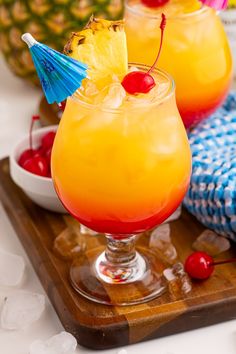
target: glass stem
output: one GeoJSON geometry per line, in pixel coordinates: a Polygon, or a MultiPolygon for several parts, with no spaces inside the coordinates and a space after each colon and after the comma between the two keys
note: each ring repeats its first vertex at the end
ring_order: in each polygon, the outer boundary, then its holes
{"type": "Polygon", "coordinates": [[[124,237],[119,238],[117,235],[113,236],[114,235],[106,235],[107,243],[107,247],[105,251],[105,256],[107,260],[109,263],[118,264],[123,264],[128,263],[134,260],[136,256],[135,245],[135,235],[131,235],[124,238],[124,237]]]}

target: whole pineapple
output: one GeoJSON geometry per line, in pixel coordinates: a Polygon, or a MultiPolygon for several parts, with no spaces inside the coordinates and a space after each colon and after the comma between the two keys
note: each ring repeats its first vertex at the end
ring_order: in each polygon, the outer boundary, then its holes
{"type": "Polygon", "coordinates": [[[10,68],[15,74],[28,80],[34,83],[38,83],[38,81],[31,58],[30,54],[20,37],[25,32],[30,32],[37,40],[50,46],[57,50],[62,51],[65,44],[72,31],[82,29],[88,21],[92,13],[98,17],[113,19],[122,18],[123,0],[0,0],[0,48],[4,55],[10,68]]]}

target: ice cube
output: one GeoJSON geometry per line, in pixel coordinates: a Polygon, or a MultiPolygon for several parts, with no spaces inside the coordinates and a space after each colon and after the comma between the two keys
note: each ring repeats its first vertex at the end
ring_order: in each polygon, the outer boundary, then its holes
{"type": "Polygon", "coordinates": [[[183,296],[182,293],[181,285],[182,285],[179,278],[175,275],[174,276],[173,270],[172,268],[168,268],[163,271],[163,275],[167,281],[168,292],[171,297],[176,300],[181,298],[183,296]]]}
{"type": "Polygon", "coordinates": [[[164,222],[165,223],[171,222],[180,218],[182,211],[182,206],[180,205],[175,211],[175,212],[168,217],[164,222]]]}
{"type": "Polygon", "coordinates": [[[77,342],[74,336],[67,332],[64,331],[52,337],[45,341],[39,340],[34,341],[31,345],[30,348],[30,353],[28,354],[71,354],[75,352],[77,346],[77,342]]]}
{"type": "Polygon", "coordinates": [[[152,247],[156,249],[160,256],[163,260],[170,264],[174,263],[177,257],[177,253],[175,248],[173,244],[172,243],[170,235],[170,225],[167,223],[161,225],[152,231],[152,232],[150,236],[150,240],[149,244],[151,248],[152,247]]]}
{"type": "Polygon", "coordinates": [[[171,242],[170,233],[170,226],[167,222],[166,224],[161,225],[154,229],[151,234],[151,241],[155,247],[161,247],[163,243],[169,243],[171,242]]]}
{"type": "Polygon", "coordinates": [[[83,235],[81,232],[77,232],[77,229],[76,229],[72,227],[68,227],[62,232],[58,235],[54,241],[54,251],[61,257],[65,259],[73,259],[73,258],[78,256],[79,255],[84,251],[86,247],[86,243],[83,235]]]}
{"type": "Polygon", "coordinates": [[[185,272],[182,263],[178,262],[179,263],[174,264],[172,268],[168,268],[163,271],[163,274],[167,281],[169,293],[171,297],[175,299],[179,299],[181,298],[192,290],[192,286],[191,281],[187,274],[185,272]]]}
{"type": "Polygon", "coordinates": [[[162,97],[167,93],[170,86],[169,83],[168,83],[160,82],[162,83],[158,83],[158,85],[155,90],[156,91],[155,93],[157,97],[162,97]]]}
{"type": "Polygon", "coordinates": [[[173,270],[173,274],[177,276],[180,276],[184,274],[185,273],[184,266],[181,262],[178,262],[174,264],[172,268],[173,270]]]}
{"type": "Polygon", "coordinates": [[[118,82],[119,84],[120,80],[119,77],[117,75],[113,74],[112,77],[112,82],[118,82]]]}
{"type": "Polygon", "coordinates": [[[229,240],[224,237],[217,234],[213,231],[208,229],[205,229],[195,241],[192,246],[195,250],[205,252],[212,256],[216,256],[223,252],[227,251],[230,247],[230,243],[229,240]]]}
{"type": "Polygon", "coordinates": [[[185,271],[184,269],[184,265],[180,262],[178,262],[173,265],[173,274],[180,279],[181,285],[181,289],[184,294],[185,294],[189,293],[192,289],[192,286],[191,281],[188,275],[185,271]]]}
{"type": "Polygon", "coordinates": [[[80,233],[84,235],[87,235],[94,236],[98,234],[96,231],[94,231],[87,227],[82,224],[80,224],[80,233]]]}
{"type": "Polygon", "coordinates": [[[131,72],[139,71],[139,69],[137,67],[133,66],[131,66],[128,71],[131,72]]]}
{"type": "Polygon", "coordinates": [[[167,281],[171,281],[176,280],[177,277],[174,275],[173,270],[172,268],[166,268],[163,272],[163,274],[167,281]]]}
{"type": "Polygon", "coordinates": [[[117,351],[117,354],[127,354],[127,350],[125,349],[121,349],[117,351]]]}
{"type": "Polygon", "coordinates": [[[157,42],[158,35],[157,31],[158,33],[159,28],[157,24],[157,21],[152,19],[147,20],[149,21],[144,21],[142,25],[144,26],[142,30],[142,33],[147,33],[148,35],[148,39],[157,42]]]}
{"type": "Polygon", "coordinates": [[[133,106],[138,105],[143,108],[144,107],[147,105],[149,105],[151,101],[150,100],[149,96],[145,96],[141,94],[137,95],[127,95],[126,100],[126,102],[133,106]]]}
{"type": "Polygon", "coordinates": [[[192,284],[190,279],[188,275],[185,273],[184,277],[183,275],[181,279],[182,283],[182,292],[185,294],[189,293],[190,291],[191,293],[192,288],[192,284]]]}
{"type": "Polygon", "coordinates": [[[46,346],[44,342],[40,340],[38,340],[34,341],[30,346],[30,349],[29,354],[51,354],[51,352],[48,352],[46,346]]]}
{"type": "Polygon", "coordinates": [[[29,292],[21,290],[17,290],[11,294],[6,297],[2,310],[1,315],[1,328],[9,330],[16,330],[24,328],[28,326],[39,319],[45,308],[45,299],[44,295],[29,292]]]}
{"type": "Polygon", "coordinates": [[[99,92],[99,91],[96,86],[91,80],[87,80],[86,83],[85,88],[83,92],[84,96],[93,96],[98,94],[99,92]]]}
{"type": "Polygon", "coordinates": [[[114,83],[109,86],[108,91],[104,98],[103,97],[102,107],[104,108],[111,109],[115,109],[119,108],[122,104],[124,99],[126,96],[126,92],[123,87],[120,83],[114,83]]]}
{"type": "Polygon", "coordinates": [[[0,286],[16,286],[20,284],[23,278],[25,267],[25,263],[23,257],[0,250],[0,286]]]}

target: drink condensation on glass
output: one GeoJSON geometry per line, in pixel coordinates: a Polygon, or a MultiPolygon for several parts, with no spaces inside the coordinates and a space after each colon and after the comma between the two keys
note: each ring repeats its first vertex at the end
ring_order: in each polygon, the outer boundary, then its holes
{"type": "Polygon", "coordinates": [[[163,11],[167,17],[167,23],[165,33],[165,39],[161,56],[159,62],[159,67],[167,71],[175,78],[176,86],[177,104],[182,118],[186,127],[198,122],[208,116],[222,103],[226,96],[230,87],[232,76],[232,58],[227,38],[223,26],[219,17],[215,11],[208,7],[200,6],[198,1],[194,0],[190,0],[183,2],[174,0],[170,0],[166,5],[155,10],[148,8],[141,4],[140,0],[127,0],[125,10],[125,19],[128,48],[129,60],[135,62],[145,63],[150,65],[154,62],[160,38],[160,15],[163,11]]]}

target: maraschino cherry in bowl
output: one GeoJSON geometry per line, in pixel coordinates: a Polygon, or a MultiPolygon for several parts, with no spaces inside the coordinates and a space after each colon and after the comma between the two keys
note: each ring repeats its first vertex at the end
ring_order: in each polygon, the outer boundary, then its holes
{"type": "MultiPolygon", "coordinates": [[[[42,207],[51,211],[62,213],[66,213],[66,211],[56,194],[51,176],[50,175],[50,155],[49,151],[46,151],[46,155],[40,153],[40,148],[42,148],[42,140],[49,132],[48,139],[46,139],[46,145],[49,143],[53,136],[52,132],[56,132],[57,128],[56,125],[47,127],[40,128],[32,132],[31,138],[27,135],[18,141],[14,147],[10,155],[10,173],[13,180],[25,193],[33,202],[42,207]],[[29,140],[32,139],[33,154],[28,158],[28,153],[30,156],[30,148],[29,140]]],[[[51,150],[49,146],[47,150],[51,150]]]]}

